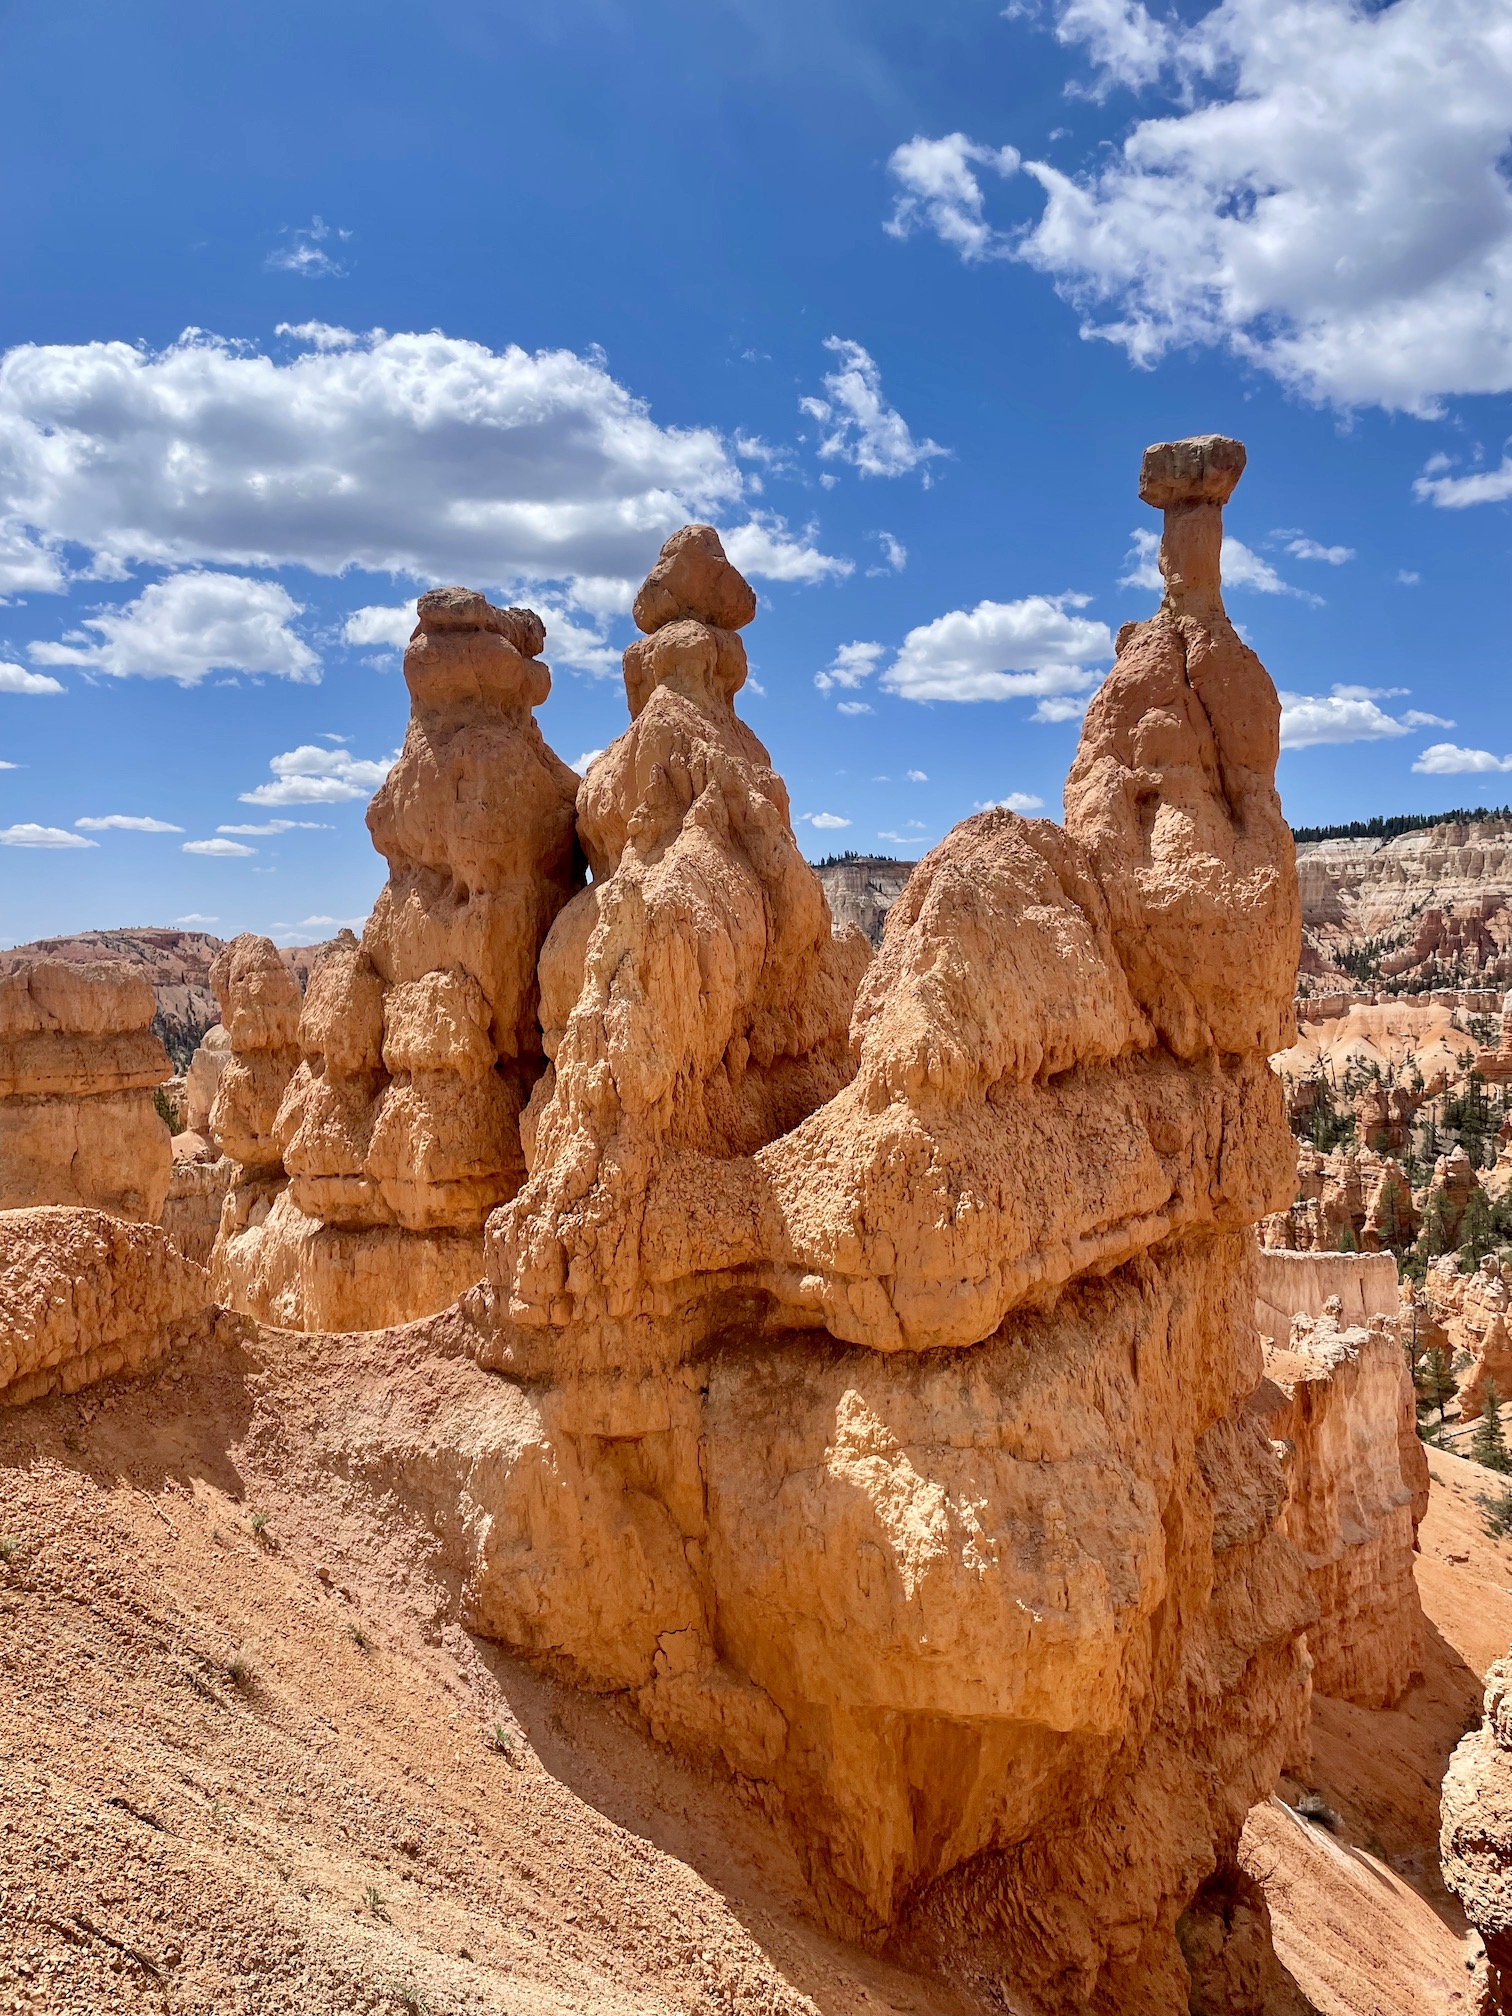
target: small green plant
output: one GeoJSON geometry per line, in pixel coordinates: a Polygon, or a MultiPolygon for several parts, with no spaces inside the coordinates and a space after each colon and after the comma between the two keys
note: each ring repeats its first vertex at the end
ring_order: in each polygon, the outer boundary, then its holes
{"type": "Polygon", "coordinates": [[[359,1650],[365,1653],[371,1651],[374,1646],[374,1641],[370,1634],[359,1624],[353,1623],[348,1626],[351,1638],[359,1650]]]}
{"type": "Polygon", "coordinates": [[[1331,1832],[1338,1832],[1342,1824],[1340,1815],[1326,1801],[1321,1794],[1314,1790],[1309,1790],[1300,1795],[1295,1809],[1301,1817],[1331,1832]]]}
{"type": "Polygon", "coordinates": [[[1506,1490],[1495,1495],[1479,1494],[1476,1501],[1481,1510],[1483,1525],[1489,1537],[1498,1540],[1507,1539],[1512,1533],[1512,1490],[1506,1490]]]}
{"type": "Polygon", "coordinates": [[[252,1514],[250,1523],[252,1533],[255,1538],[263,1539],[267,1532],[269,1525],[269,1516],[266,1512],[258,1511],[252,1514]]]}
{"type": "Polygon", "coordinates": [[[168,1128],[170,1133],[175,1135],[182,1131],[179,1109],[165,1086],[159,1085],[154,1090],[154,1105],[158,1116],[168,1128]]]}
{"type": "Polygon", "coordinates": [[[1508,1449],[1505,1432],[1501,1419],[1500,1397],[1493,1381],[1488,1380],[1483,1397],[1483,1410],[1471,1439],[1471,1458],[1483,1467],[1502,1473],[1512,1472],[1512,1453],[1508,1449]]]}
{"type": "Polygon", "coordinates": [[[513,1762],[515,1755],[515,1743],[512,1735],[501,1723],[494,1723],[491,1740],[495,1750],[507,1760],[513,1762]]]}
{"type": "Polygon", "coordinates": [[[390,1915],[384,1898],[376,1884],[369,1884],[364,1891],[363,1901],[364,1907],[371,1915],[389,1923],[390,1915]]]}
{"type": "Polygon", "coordinates": [[[252,1662],[245,1654],[237,1653],[228,1661],[225,1669],[228,1677],[238,1688],[246,1689],[251,1685],[254,1678],[254,1668],[252,1662]]]}
{"type": "Polygon", "coordinates": [[[24,1550],[24,1544],[20,1539],[8,1536],[0,1538],[0,1562],[9,1563],[20,1558],[24,1550]]]}
{"type": "Polygon", "coordinates": [[[397,2007],[408,2016],[431,2016],[433,2006],[425,1992],[412,1982],[395,1983],[390,1992],[397,2007]]]}

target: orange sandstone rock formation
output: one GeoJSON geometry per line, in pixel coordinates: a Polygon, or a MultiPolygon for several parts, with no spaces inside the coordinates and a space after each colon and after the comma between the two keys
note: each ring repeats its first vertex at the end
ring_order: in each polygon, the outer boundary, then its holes
{"type": "Polygon", "coordinates": [[[737,628],[752,619],[756,599],[708,526],[688,526],[669,540],[634,605],[644,637],[627,648],[623,672],[634,725],[592,767],[578,792],[578,829],[594,878],[559,915],[541,953],[541,1018],[550,1066],[537,1087],[521,1128],[532,1178],[491,1226],[491,1268],[515,1330],[542,1335],[523,1352],[555,1364],[558,1336],[574,1369],[668,1365],[703,1335],[704,1305],[718,1282],[763,1256],[764,1180],[749,1158],[832,1096],[852,1072],[848,1030],[857,982],[870,953],[859,930],[836,937],[821,886],[793,837],[787,793],[764,747],[733,709],[748,666],[737,628]]]}
{"type": "Polygon", "coordinates": [[[154,1107],[153,1089],[171,1076],[163,1043],[150,1031],[156,1003],[148,982],[120,966],[40,960],[0,974],[0,1209],[42,1204],[95,1206],[125,1218],[155,1222],[162,1212],[171,1174],[170,1136],[154,1107]]]}
{"type": "Polygon", "coordinates": [[[1483,1724],[1462,1739],[1451,1758],[1442,1789],[1441,1861],[1444,1878],[1484,1941],[1485,1953],[1477,1978],[1479,2016],[1505,2016],[1512,2011],[1512,1660],[1494,1663],[1487,1674],[1483,1724]]]}
{"type": "Polygon", "coordinates": [[[542,939],[581,878],[572,812],[579,779],[547,747],[531,712],[549,692],[542,623],[530,611],[495,608],[474,591],[449,587],[423,595],[404,669],[414,709],[402,756],[370,806],[369,827],[391,873],[360,942],[345,932],[312,973],[297,1030],[299,1052],[274,1129],[289,1182],[260,1235],[257,1290],[245,1299],[253,1311],[302,1328],[372,1328],[439,1310],[483,1274],[483,1222],[524,1180],[519,1116],[543,1067],[536,972],[542,939]]]}
{"type": "Polygon", "coordinates": [[[158,1226],[125,1223],[104,1211],[82,1208],[44,1207],[0,1212],[0,1405],[20,1404],[54,1391],[70,1392],[116,1372],[138,1370],[209,1332],[214,1320],[206,1271],[183,1257],[158,1226]]]}
{"type": "Polygon", "coordinates": [[[1330,1298],[1320,1317],[1296,1316],[1285,1345],[1266,1349],[1266,1369],[1275,1391],[1258,1402],[1272,1439],[1289,1445],[1286,1506],[1281,1526],[1302,1553],[1320,1615],[1308,1632],[1314,1690],[1368,1708],[1391,1708],[1423,1670],[1424,1621],[1414,1576],[1415,1534],[1428,1506],[1428,1462],[1416,1430],[1415,1398],[1406,1360],[1390,1320],[1379,1319],[1369,1328],[1341,1326],[1339,1298],[1330,1298]]]}
{"type": "Polygon", "coordinates": [[[287,1183],[274,1123],[285,1091],[298,1062],[297,1033],[303,998],[296,972],[269,938],[242,933],[218,954],[209,972],[231,1052],[220,1069],[209,1116],[210,1132],[224,1155],[237,1165],[236,1181],[226,1197],[209,1265],[217,1301],[252,1314],[265,1308],[260,1260],[265,1224],[287,1183]]]}
{"type": "Polygon", "coordinates": [[[849,1015],[863,948],[836,938],[764,751],[734,713],[751,599],[706,527],[671,540],[636,606],[645,637],[625,654],[633,725],[584,780],[578,814],[595,881],[560,914],[541,955],[541,1018],[551,1064],[522,1125],[530,1181],[489,1223],[489,1293],[469,1305],[480,1361],[510,1376],[516,1415],[504,1455],[458,1454],[469,1622],[586,1686],[627,1691],[665,1741],[722,1762],[786,1814],[830,1922],[874,1935],[902,1922],[971,1927],[970,1969],[1048,2011],[1167,2012],[1187,2007],[1194,1977],[1223,1977],[1224,1927],[1256,1926],[1235,1858],[1244,1815],[1303,1742],[1309,1600],[1297,1550],[1278,1528],[1285,1483],[1252,1401],[1260,1380],[1251,1226],[1290,1197],[1293,1154],[1269,1053],[1288,1043],[1299,928],[1290,836],[1273,787],[1280,711],[1269,678],[1222,611],[1221,508],[1244,464],[1239,444],[1211,437],[1149,451],[1141,493],[1166,512],[1163,607],[1122,634],[1118,664],[1089,712],[1061,827],[995,810],[964,823],[909,877],[849,1015]]]}

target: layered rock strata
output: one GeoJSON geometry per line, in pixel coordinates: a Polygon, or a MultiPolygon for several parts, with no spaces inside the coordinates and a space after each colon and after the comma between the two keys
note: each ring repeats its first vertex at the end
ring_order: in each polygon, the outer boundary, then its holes
{"type": "Polygon", "coordinates": [[[1346,1327],[1368,1327],[1375,1317],[1392,1318],[1401,1302],[1397,1263],[1392,1253],[1350,1254],[1263,1249],[1257,1256],[1256,1328],[1273,1343],[1286,1344],[1294,1316],[1322,1317],[1333,1302],[1338,1321],[1346,1327]]]}
{"type": "Polygon", "coordinates": [[[54,1391],[70,1392],[115,1373],[137,1371],[209,1334],[214,1321],[207,1272],[182,1256],[159,1227],[124,1222],[109,1213],[85,1208],[44,1207],[0,1212],[0,1405],[20,1404],[54,1391]]]}
{"type": "Polygon", "coordinates": [[[1207,1971],[1244,1816],[1303,1742],[1310,1602],[1297,1549],[1277,1528],[1286,1486],[1252,1400],[1261,1379],[1251,1227],[1290,1196],[1293,1152],[1268,1054],[1288,1043],[1299,928],[1290,839],[1273,786],[1280,710],[1266,673],[1227,622],[1219,587],[1221,509],[1244,464],[1240,445],[1214,437],[1149,451],[1141,495],[1166,513],[1161,611],[1121,633],[1118,664],[1089,711],[1060,827],[996,810],[966,822],[909,877],[869,971],[854,940],[836,939],[765,751],[734,712],[754,600],[705,527],[671,541],[643,591],[624,672],[634,725],[588,773],[577,804],[594,883],[560,913],[540,959],[547,1072],[521,1128],[531,1177],[489,1224],[489,1295],[473,1304],[479,1360],[514,1379],[519,1419],[506,1457],[466,1466],[469,1622],[586,1686],[628,1691],[665,1741],[724,1763],[786,1813],[829,1921],[874,1935],[915,1915],[971,1927],[974,1961],[1042,2009],[1167,2013],[1193,1992],[1182,1937],[1207,1971]]]}
{"type": "Polygon", "coordinates": [[[1339,1299],[1330,1297],[1320,1317],[1295,1316],[1286,1345],[1266,1348],[1266,1370],[1273,1390],[1257,1403],[1273,1440],[1287,1444],[1287,1499],[1282,1525],[1303,1556],[1319,1615],[1307,1633],[1315,1691],[1373,1709],[1392,1707],[1423,1670],[1424,1620],[1414,1575],[1417,1528],[1427,1510],[1429,1477],[1426,1454],[1416,1432],[1415,1398],[1407,1361],[1388,1316],[1379,1317],[1371,1328],[1342,1327],[1339,1299]]]}
{"type": "Polygon", "coordinates": [[[546,745],[532,714],[550,689],[541,621],[530,611],[497,608],[464,587],[423,594],[404,670],[414,709],[402,755],[369,808],[368,827],[391,872],[360,942],[345,932],[313,970],[297,1026],[298,1057],[273,1127],[289,1184],[270,1212],[242,1278],[242,1307],[299,1328],[374,1328],[441,1309],[483,1274],[483,1227],[489,1211],[514,1195],[525,1177],[519,1116],[545,1064],[538,1015],[537,963],[549,926],[582,879],[572,812],[579,779],[546,745]]]}
{"type": "Polygon", "coordinates": [[[153,1090],[171,1077],[166,1051],[151,1027],[156,1007],[152,990],[142,977],[116,966],[45,960],[21,965],[0,977],[0,1209],[42,1204],[95,1206],[125,1218],[154,1222],[162,1212],[171,1174],[170,1135],[154,1106],[153,1090]]]}

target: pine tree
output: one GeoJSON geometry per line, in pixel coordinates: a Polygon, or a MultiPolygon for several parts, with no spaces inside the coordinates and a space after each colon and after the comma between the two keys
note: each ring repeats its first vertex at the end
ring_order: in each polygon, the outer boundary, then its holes
{"type": "Polygon", "coordinates": [[[1462,1219],[1460,1229],[1461,1254],[1468,1262],[1468,1271],[1473,1271],[1494,1243],[1494,1230],[1490,1205],[1484,1190],[1478,1186],[1471,1192],[1462,1219]]]}
{"type": "Polygon", "coordinates": [[[1427,1350],[1419,1369],[1418,1388],[1421,1406],[1430,1410],[1436,1407],[1439,1415],[1439,1426],[1443,1425],[1447,1400],[1455,1394],[1456,1386],[1449,1354],[1444,1347],[1436,1345],[1427,1350]]]}
{"type": "Polygon", "coordinates": [[[1508,1449],[1500,1414],[1500,1402],[1494,1382],[1488,1380],[1483,1397],[1483,1410],[1472,1437],[1471,1448],[1472,1459],[1483,1467],[1505,1473],[1512,1472],[1512,1453],[1508,1449]]]}
{"type": "Polygon", "coordinates": [[[1446,1194],[1441,1188],[1430,1193],[1419,1238],[1419,1251],[1425,1259],[1435,1258],[1448,1251],[1451,1243],[1450,1210],[1446,1194]]]}
{"type": "Polygon", "coordinates": [[[1358,1251],[1357,1241],[1350,1221],[1345,1220],[1339,1232],[1336,1250],[1341,1253],[1354,1253],[1358,1251]]]}

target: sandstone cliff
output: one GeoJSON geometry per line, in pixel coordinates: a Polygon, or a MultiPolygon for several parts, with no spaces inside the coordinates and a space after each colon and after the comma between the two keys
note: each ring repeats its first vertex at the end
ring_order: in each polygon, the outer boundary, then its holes
{"type": "Polygon", "coordinates": [[[1391,1708],[1423,1670],[1423,1616],[1413,1574],[1416,1531],[1427,1508],[1429,1479],[1426,1456],[1416,1431],[1415,1396],[1405,1357],[1389,1317],[1379,1317],[1370,1329],[1341,1326],[1339,1298],[1330,1297],[1319,1317],[1295,1316],[1285,1345],[1266,1348],[1266,1371],[1275,1391],[1256,1402],[1272,1439],[1288,1444],[1286,1505],[1282,1525],[1303,1556],[1319,1613],[1307,1632],[1314,1690],[1368,1708],[1391,1708]]]}
{"type": "Polygon", "coordinates": [[[0,978],[0,1209],[40,1204],[94,1205],[124,1217],[154,1221],[160,1216],[170,1181],[171,1157],[168,1129],[155,1110],[152,1091],[171,1075],[163,1045],[151,1031],[155,1005],[151,989],[137,975],[117,967],[48,960],[16,964],[0,978]]]}

